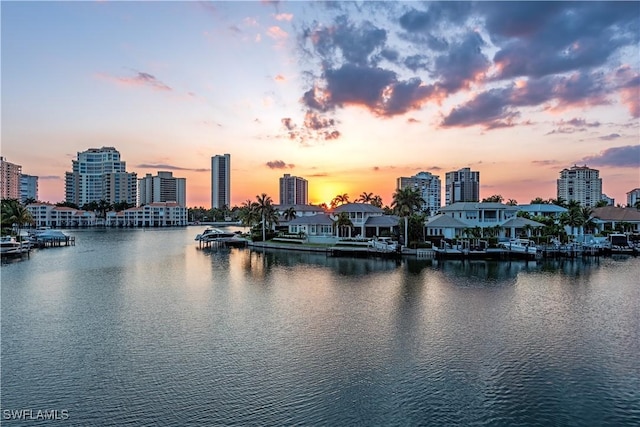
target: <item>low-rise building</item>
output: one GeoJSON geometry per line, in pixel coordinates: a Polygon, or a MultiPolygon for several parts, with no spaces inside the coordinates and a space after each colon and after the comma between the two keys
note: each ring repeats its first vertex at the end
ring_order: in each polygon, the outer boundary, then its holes
{"type": "Polygon", "coordinates": [[[543,224],[524,218],[517,218],[519,207],[500,203],[486,202],[459,202],[442,208],[440,214],[428,220],[425,225],[427,236],[443,236],[447,238],[460,237],[467,234],[470,229],[479,228],[482,235],[492,235],[496,237],[516,237],[522,234],[529,234],[535,228],[543,227],[543,224]]]}
{"type": "Polygon", "coordinates": [[[95,226],[97,221],[95,212],[88,211],[62,206],[58,206],[47,203],[34,203],[26,206],[26,209],[31,213],[35,227],[67,228],[78,227],[86,227],[95,226]]]}
{"type": "Polygon", "coordinates": [[[108,212],[106,218],[106,225],[114,227],[156,227],[179,226],[186,226],[188,222],[187,219],[187,208],[179,205],[175,202],[156,202],[146,205],[132,208],[117,212],[108,212]]]}

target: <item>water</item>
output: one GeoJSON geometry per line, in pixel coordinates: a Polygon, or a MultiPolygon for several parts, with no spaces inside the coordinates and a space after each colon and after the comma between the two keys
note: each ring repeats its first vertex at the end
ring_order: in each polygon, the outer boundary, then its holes
{"type": "Polygon", "coordinates": [[[42,410],[66,418],[57,425],[212,425],[388,425],[640,425],[640,258],[608,258],[547,263],[525,262],[478,262],[331,258],[317,254],[242,249],[202,251],[193,239],[202,227],[164,230],[71,230],[77,246],[34,251],[29,259],[1,266],[1,403],[3,424],[20,425],[8,412],[27,409],[33,419],[42,410]]]}

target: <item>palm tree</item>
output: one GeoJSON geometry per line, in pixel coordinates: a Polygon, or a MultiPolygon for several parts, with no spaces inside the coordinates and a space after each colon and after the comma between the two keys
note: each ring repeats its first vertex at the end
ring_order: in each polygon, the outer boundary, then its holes
{"type": "Polygon", "coordinates": [[[284,219],[287,221],[289,221],[296,218],[297,217],[297,213],[294,207],[292,206],[288,208],[283,212],[284,219]]]}
{"type": "Polygon", "coordinates": [[[531,200],[530,203],[531,204],[548,204],[550,203],[549,200],[545,200],[539,197],[535,197],[537,198],[531,200]]]}
{"type": "Polygon", "coordinates": [[[353,224],[349,217],[349,214],[346,212],[341,212],[338,216],[334,224],[338,231],[338,235],[340,238],[342,234],[343,233],[339,232],[345,228],[353,226],[353,224]]]}
{"type": "Polygon", "coordinates": [[[20,204],[18,200],[14,199],[4,199],[2,203],[0,212],[1,216],[1,221],[2,227],[11,228],[16,227],[16,233],[19,237],[21,227],[26,224],[33,224],[33,217],[28,209],[20,204]]]}
{"type": "Polygon", "coordinates": [[[112,209],[112,205],[106,200],[105,199],[101,199],[97,204],[97,210],[100,214],[100,218],[101,217],[106,220],[106,213],[112,209]]]}
{"type": "Polygon", "coordinates": [[[377,195],[374,195],[373,198],[370,203],[372,203],[370,204],[379,208],[382,208],[383,204],[381,196],[377,195]]]}
{"type": "Polygon", "coordinates": [[[501,203],[504,199],[502,195],[496,194],[497,195],[493,195],[487,198],[482,199],[482,203],[486,202],[501,203]]]}
{"type": "Polygon", "coordinates": [[[251,227],[255,224],[260,220],[260,216],[257,210],[257,203],[252,201],[248,199],[244,202],[243,206],[239,210],[239,218],[241,222],[244,227],[251,227]]]}
{"type": "Polygon", "coordinates": [[[354,201],[364,203],[369,203],[373,201],[374,196],[373,193],[362,192],[359,197],[354,201]]]}
{"type": "Polygon", "coordinates": [[[331,202],[331,207],[334,208],[339,205],[345,204],[349,202],[349,198],[348,194],[344,193],[345,194],[340,194],[333,198],[331,202]]]}
{"type": "Polygon", "coordinates": [[[424,201],[419,192],[415,189],[408,187],[396,190],[396,191],[393,195],[393,201],[391,206],[394,210],[394,212],[405,219],[405,246],[408,246],[408,217],[412,214],[420,209],[424,203],[424,201]]]}
{"type": "Polygon", "coordinates": [[[263,241],[267,240],[266,239],[266,217],[272,207],[272,198],[265,193],[260,194],[262,195],[256,195],[257,203],[256,209],[258,213],[259,212],[262,223],[262,233],[263,241]]]}
{"type": "Polygon", "coordinates": [[[508,201],[506,203],[507,205],[512,206],[517,206],[518,204],[517,200],[513,199],[508,199],[508,201]]]}

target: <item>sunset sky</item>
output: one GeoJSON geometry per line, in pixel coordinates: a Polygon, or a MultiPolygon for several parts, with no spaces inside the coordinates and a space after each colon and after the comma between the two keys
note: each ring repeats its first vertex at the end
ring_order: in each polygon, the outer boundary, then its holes
{"type": "Polygon", "coordinates": [[[347,193],[353,201],[362,191],[378,194],[390,205],[397,178],[425,171],[440,175],[465,167],[480,171],[480,198],[496,194],[525,204],[535,197],[554,198],[560,170],[577,164],[599,169],[604,193],[625,205],[625,193],[640,186],[640,2],[495,2],[464,3],[334,2],[19,2],[1,1],[2,155],[10,162],[22,165],[23,173],[39,176],[39,199],[55,203],[64,200],[64,175],[79,152],[104,146],[116,147],[127,164],[127,170],[142,176],[162,170],[187,179],[187,205],[211,207],[210,156],[231,153],[233,206],[266,192],[278,203],[278,178],[287,173],[308,179],[311,203],[329,202],[337,194],[347,193]]]}

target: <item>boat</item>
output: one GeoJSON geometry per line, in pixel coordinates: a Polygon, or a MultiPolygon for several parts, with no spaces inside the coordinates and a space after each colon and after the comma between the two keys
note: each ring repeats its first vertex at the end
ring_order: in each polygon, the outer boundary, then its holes
{"type": "Polygon", "coordinates": [[[633,247],[629,240],[628,236],[623,233],[613,233],[608,235],[608,250],[613,254],[632,254],[635,252],[633,247]]]}
{"type": "Polygon", "coordinates": [[[219,240],[224,239],[237,238],[237,234],[232,232],[228,232],[215,228],[206,228],[203,233],[196,235],[195,240],[197,241],[201,241],[205,242],[219,240]]]}
{"type": "Polygon", "coordinates": [[[398,248],[397,242],[393,241],[390,237],[378,237],[368,241],[368,246],[378,252],[388,253],[397,252],[398,248]]]}
{"type": "Polygon", "coordinates": [[[15,237],[9,236],[3,236],[0,240],[0,255],[4,256],[19,255],[23,254],[28,252],[31,246],[27,244],[23,245],[23,243],[16,241],[15,237]]]}
{"type": "Polygon", "coordinates": [[[514,238],[504,242],[500,242],[499,245],[511,253],[527,255],[535,256],[537,251],[535,243],[531,240],[518,238],[514,238]]]}

